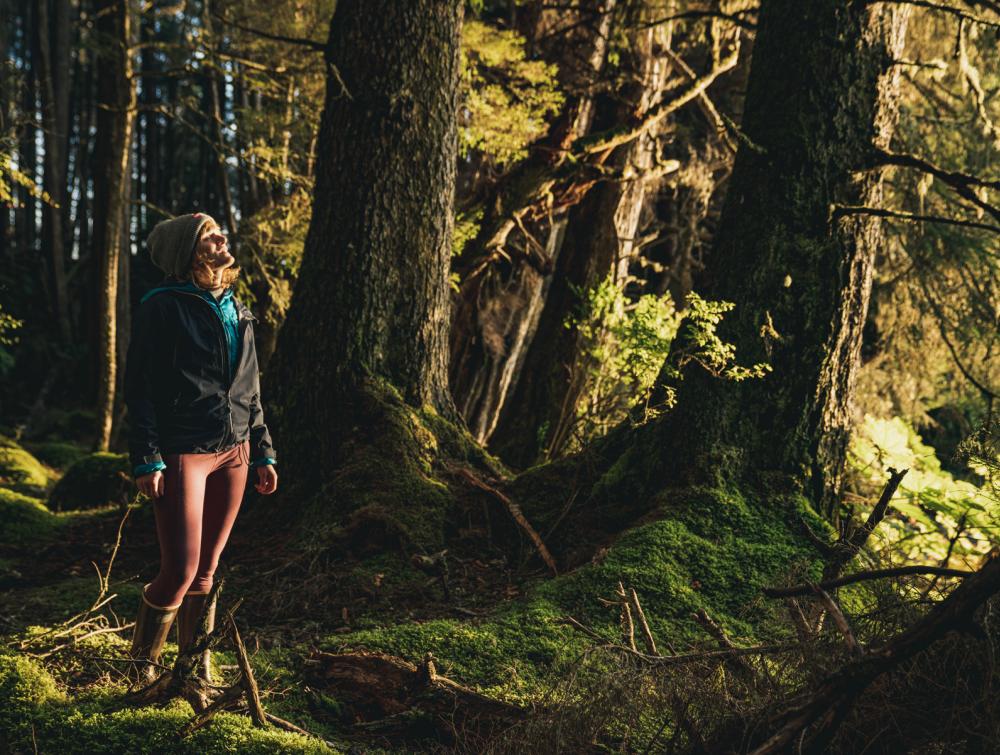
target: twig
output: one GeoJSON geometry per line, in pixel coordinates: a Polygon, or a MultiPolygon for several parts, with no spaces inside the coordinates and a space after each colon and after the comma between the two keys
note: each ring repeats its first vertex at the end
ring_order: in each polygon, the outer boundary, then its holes
{"type": "Polygon", "coordinates": [[[230,631],[242,677],[242,686],[245,692],[250,716],[256,726],[266,729],[267,723],[267,718],[260,699],[259,689],[243,642],[231,612],[226,616],[230,627],[230,631]]]}
{"type": "Polygon", "coordinates": [[[845,616],[839,606],[827,592],[817,585],[812,585],[813,591],[825,607],[828,612],[833,618],[835,624],[843,636],[848,647],[852,655],[859,656],[863,655],[863,650],[855,637],[845,616]]]}
{"type": "Polygon", "coordinates": [[[655,642],[649,626],[635,590],[630,588],[630,598],[632,606],[638,619],[648,653],[654,656],[658,654],[655,642]]]}
{"type": "Polygon", "coordinates": [[[621,612],[620,617],[623,639],[631,651],[637,651],[635,640],[634,625],[632,617],[628,597],[620,580],[616,592],[619,598],[619,603],[621,612]]]}

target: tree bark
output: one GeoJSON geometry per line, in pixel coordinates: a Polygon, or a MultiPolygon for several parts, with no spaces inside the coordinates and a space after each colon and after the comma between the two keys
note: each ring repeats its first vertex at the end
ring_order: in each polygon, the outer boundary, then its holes
{"type": "MultiPolygon", "coordinates": [[[[499,408],[500,418],[490,442],[490,449],[513,467],[523,468],[564,448],[572,431],[586,367],[578,360],[583,345],[576,330],[567,329],[563,323],[581,301],[572,288],[589,291],[610,275],[617,286],[626,278],[647,190],[647,174],[655,163],[656,135],[647,134],[614,150],[607,160],[607,165],[624,176],[625,180],[604,183],[594,188],[569,214],[562,246],[537,328],[511,399],[499,408]]],[[[662,56],[662,47],[666,42],[662,26],[631,31],[629,48],[632,58],[626,67],[638,83],[627,89],[614,122],[625,122],[632,114],[645,112],[662,92],[669,68],[662,56]]]]}
{"type": "Polygon", "coordinates": [[[470,246],[473,251],[455,265],[463,279],[456,303],[451,336],[450,384],[458,406],[476,440],[486,444],[495,429],[503,406],[517,385],[549,291],[553,269],[563,248],[567,222],[566,210],[557,208],[541,223],[524,222],[538,242],[523,236],[524,257],[508,262],[491,247],[499,227],[512,239],[514,222],[509,216],[521,201],[519,190],[550,170],[552,158],[590,130],[595,114],[594,84],[604,68],[617,0],[589,0],[571,11],[535,9],[524,22],[529,42],[554,30],[573,27],[573,32],[552,38],[548,45],[537,44],[544,58],[558,63],[560,85],[572,94],[564,116],[553,125],[540,148],[505,179],[497,189],[497,200],[489,204],[480,234],[470,246]],[[531,249],[539,242],[543,249],[531,249]]]}
{"type": "Polygon", "coordinates": [[[265,377],[263,394],[287,472],[303,483],[336,461],[339,430],[349,433],[350,397],[367,375],[386,380],[413,406],[429,406],[450,419],[455,415],[447,385],[448,285],[457,148],[457,85],[461,5],[460,0],[420,0],[404,3],[340,0],[332,20],[326,55],[330,68],[319,135],[314,209],[291,306],[265,377]]]}
{"type": "Polygon", "coordinates": [[[69,135],[69,0],[40,0],[36,5],[39,60],[39,79],[44,130],[44,156],[43,187],[56,206],[43,204],[43,247],[48,259],[48,270],[53,296],[52,303],[60,337],[64,343],[69,344],[72,331],[69,310],[66,274],[66,229],[68,218],[68,193],[66,187],[66,176],[69,135]]]}
{"type": "Polygon", "coordinates": [[[106,215],[100,227],[95,226],[94,251],[100,250],[100,268],[101,274],[98,349],[100,358],[97,450],[108,451],[113,426],[118,365],[118,330],[117,313],[119,289],[120,255],[129,251],[122,248],[127,225],[130,179],[128,172],[135,107],[135,90],[130,53],[132,20],[129,0],[107,0],[97,4],[98,28],[107,44],[102,49],[99,67],[102,72],[98,82],[98,132],[97,163],[94,178],[95,206],[106,208],[106,215]]]}
{"type": "Polygon", "coordinates": [[[677,407],[660,425],[647,472],[661,481],[689,483],[749,480],[770,489],[801,489],[830,514],[841,483],[850,426],[850,404],[869,297],[875,253],[883,239],[880,222],[873,216],[855,215],[838,220],[831,210],[839,205],[878,206],[882,195],[882,176],[872,156],[875,147],[886,147],[894,127],[898,66],[908,13],[907,6],[850,4],[827,0],[803,4],[788,0],[770,0],[762,5],[742,128],[750,142],[739,149],[711,260],[708,297],[736,303],[718,331],[726,341],[736,344],[740,364],[769,363],[774,371],[763,378],[737,382],[715,378],[696,366],[688,368],[679,389],[677,407]]]}

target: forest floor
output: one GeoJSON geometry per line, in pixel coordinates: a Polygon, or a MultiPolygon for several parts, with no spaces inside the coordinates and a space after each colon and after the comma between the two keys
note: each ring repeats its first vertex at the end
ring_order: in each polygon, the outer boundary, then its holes
{"type": "MultiPolygon", "coordinates": [[[[450,746],[478,750],[471,742],[493,731],[421,707],[428,697],[419,690],[386,689],[396,672],[446,680],[449,695],[475,706],[484,720],[496,713],[507,725],[559,696],[580,697],[582,676],[614,673],[605,660],[587,655],[593,647],[622,642],[620,585],[641,599],[655,644],[675,654],[719,647],[694,616],[704,609],[738,645],[786,639],[789,627],[776,621],[773,606],[760,592],[763,585],[816,574],[818,556],[798,527],[805,516],[821,527],[800,500],[759,503],[731,491],[687,489],[669,494],[645,517],[574,569],[553,577],[530,541],[508,522],[501,507],[479,518],[472,515],[449,536],[447,553],[437,560],[404,548],[361,551],[302,548],[302,533],[267,499],[251,491],[224,557],[221,611],[240,603],[236,616],[268,711],[307,730],[313,737],[254,727],[247,715],[223,712],[186,738],[177,734],[195,714],[188,702],[178,699],[163,707],[121,707],[127,688],[129,630],[92,632],[132,621],[143,583],[153,577],[158,555],[151,506],[133,503],[125,520],[121,503],[77,511],[50,512],[43,500],[64,471],[43,465],[49,478],[44,491],[7,476],[0,493],[0,748],[16,752],[413,752],[450,746]],[[113,554],[107,593],[117,596],[99,610],[100,620],[76,629],[64,623],[93,605],[113,554]],[[366,691],[338,665],[346,656],[369,667],[349,671],[382,678],[366,691]]],[[[214,653],[215,668],[228,682],[240,673],[232,650],[214,653]]],[[[169,667],[177,650],[171,641],[162,660],[169,667]]],[[[527,505],[525,513],[543,523],[544,516],[527,505]]]]}

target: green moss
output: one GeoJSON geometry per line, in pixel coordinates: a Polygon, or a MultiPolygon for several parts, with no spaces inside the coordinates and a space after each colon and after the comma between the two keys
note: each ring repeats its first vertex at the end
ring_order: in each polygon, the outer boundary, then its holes
{"type": "Polygon", "coordinates": [[[317,740],[271,729],[255,729],[248,717],[224,713],[217,715],[208,726],[183,739],[176,735],[194,713],[186,702],[176,701],[164,708],[141,708],[107,712],[114,706],[123,690],[112,687],[70,700],[59,688],[54,678],[36,662],[21,656],[0,654],[0,746],[6,751],[81,753],[92,755],[103,753],[324,753],[332,751],[317,740]]]}
{"type": "Polygon", "coordinates": [[[0,488],[0,543],[15,546],[38,542],[50,536],[58,524],[58,520],[45,506],[41,500],[4,488],[0,488]]]}
{"type": "Polygon", "coordinates": [[[8,487],[19,492],[31,495],[43,495],[55,477],[54,473],[48,469],[29,452],[14,441],[4,436],[0,436],[0,486],[8,487]]]}
{"type": "Polygon", "coordinates": [[[418,663],[428,650],[436,657],[440,671],[490,694],[509,699],[527,699],[542,693],[544,676],[574,660],[590,640],[561,621],[571,615],[613,640],[620,640],[618,608],[601,603],[600,598],[613,599],[619,581],[637,592],[659,646],[680,649],[710,641],[692,617],[702,607],[737,639],[748,643],[777,637],[788,631],[775,612],[780,607],[762,596],[761,587],[779,581],[790,571],[805,572],[815,578],[820,568],[816,553],[800,534],[802,517],[818,531],[823,527],[802,498],[762,501],[748,500],[736,492],[692,488],[665,492],[655,502],[659,507],[653,520],[625,532],[587,564],[571,572],[533,584],[520,599],[502,605],[491,615],[478,620],[439,619],[369,627],[328,639],[324,645],[333,650],[365,648],[393,653],[418,663]]]}
{"type": "Polygon", "coordinates": [[[72,443],[56,441],[45,441],[36,443],[26,443],[25,447],[33,453],[40,461],[57,470],[64,471],[74,463],[88,454],[87,450],[78,445],[72,443]]]}
{"type": "MultiPolygon", "coordinates": [[[[322,491],[309,504],[304,526],[307,537],[329,545],[330,535],[337,535],[354,550],[362,552],[370,546],[376,551],[393,542],[407,549],[430,551],[443,548],[445,523],[455,500],[446,483],[438,477],[435,465],[442,451],[438,437],[443,420],[436,422],[433,430],[426,419],[428,412],[415,411],[387,382],[372,380],[357,396],[355,410],[366,431],[354,434],[343,446],[344,462],[335,470],[330,488],[322,491]],[[340,516],[331,527],[330,511],[333,506],[340,516]]],[[[456,443],[457,432],[447,442],[456,443]]]]}
{"type": "Polygon", "coordinates": [[[86,455],[73,464],[54,487],[49,498],[49,507],[56,511],[98,508],[113,503],[126,503],[134,497],[136,489],[131,479],[127,455],[102,452],[86,455]]]}

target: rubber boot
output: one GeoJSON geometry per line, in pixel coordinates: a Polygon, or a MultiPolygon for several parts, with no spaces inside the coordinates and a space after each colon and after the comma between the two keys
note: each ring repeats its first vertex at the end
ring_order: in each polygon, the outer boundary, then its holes
{"type": "Polygon", "coordinates": [[[144,588],[134,628],[131,651],[131,657],[139,661],[151,661],[152,663],[137,663],[140,682],[150,683],[158,677],[158,667],[152,664],[158,663],[171,626],[178,612],[179,606],[167,607],[156,606],[146,599],[144,588]]]}
{"type": "MultiPolygon", "coordinates": [[[[200,618],[208,599],[208,592],[188,592],[184,597],[177,613],[178,652],[183,653],[193,643],[200,618]]],[[[206,649],[203,654],[201,662],[201,679],[207,684],[212,684],[211,665],[211,652],[206,649]]],[[[215,622],[215,606],[213,605],[208,609],[207,626],[208,631],[213,631],[215,622]]]]}

